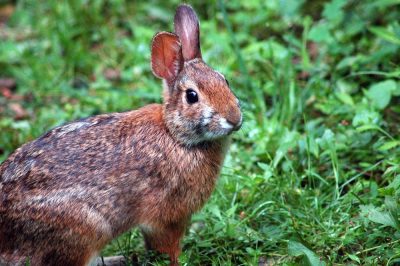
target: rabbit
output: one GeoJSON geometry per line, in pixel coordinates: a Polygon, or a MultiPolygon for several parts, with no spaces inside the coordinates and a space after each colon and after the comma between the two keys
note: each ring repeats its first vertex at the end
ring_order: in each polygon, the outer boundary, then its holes
{"type": "Polygon", "coordinates": [[[241,129],[242,115],[239,102],[222,74],[214,70],[203,61],[200,47],[199,22],[195,11],[188,5],[183,4],[178,7],[174,18],[174,33],[160,32],[153,37],[151,48],[151,67],[154,75],[163,80],[163,103],[147,105],[139,109],[121,113],[102,114],[73,122],[54,128],[37,139],[23,145],[8,157],[0,166],[0,265],[24,265],[27,261],[32,265],[88,265],[93,257],[110,241],[135,226],[141,228],[146,248],[170,255],[170,265],[179,265],[180,243],[192,214],[203,206],[212,193],[233,132],[241,129]]]}

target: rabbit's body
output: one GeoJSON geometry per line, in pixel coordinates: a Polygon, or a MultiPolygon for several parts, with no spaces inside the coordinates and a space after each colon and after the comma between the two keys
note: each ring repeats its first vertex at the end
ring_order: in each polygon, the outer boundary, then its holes
{"type": "Polygon", "coordinates": [[[0,244],[0,254],[12,254],[17,250],[21,250],[23,255],[38,258],[37,254],[24,254],[24,250],[40,250],[43,265],[88,258],[112,239],[135,225],[142,225],[145,231],[161,230],[165,227],[180,225],[184,226],[192,213],[200,208],[212,192],[223,157],[225,139],[203,144],[189,149],[178,142],[171,136],[164,123],[162,106],[154,104],[130,112],[96,116],[56,128],[34,141],[26,144],[17,150],[0,168],[0,193],[2,197],[0,204],[0,244]],[[56,258],[54,254],[70,254],[76,247],[79,258],[66,257],[56,258]],[[87,255],[82,258],[82,246],[88,246],[87,255]],[[97,132],[104,132],[100,139],[97,132]],[[59,247],[60,242],[69,244],[59,247]],[[149,140],[149,135],[158,137],[149,140]],[[53,250],[58,247],[64,250],[53,250]]]}
{"type": "Polygon", "coordinates": [[[95,116],[58,127],[39,138],[18,148],[0,167],[0,263],[23,263],[28,259],[32,265],[84,265],[109,242],[118,235],[137,225],[141,227],[147,247],[170,255],[171,265],[178,265],[179,244],[191,215],[201,207],[209,197],[213,189],[222,164],[230,133],[240,128],[242,118],[238,101],[231,91],[224,76],[207,66],[201,59],[197,18],[193,10],[186,4],[178,8],[175,18],[175,30],[177,34],[162,32],[154,36],[152,48],[152,68],[155,75],[164,79],[164,103],[149,105],[135,111],[95,116]]]}

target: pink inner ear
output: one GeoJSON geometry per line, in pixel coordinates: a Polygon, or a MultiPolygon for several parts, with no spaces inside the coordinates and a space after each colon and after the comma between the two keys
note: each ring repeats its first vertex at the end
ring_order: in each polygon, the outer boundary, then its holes
{"type": "Polygon", "coordinates": [[[151,60],[151,64],[154,75],[160,78],[165,79],[169,81],[175,79],[182,67],[183,62],[182,57],[182,53],[181,44],[177,35],[170,33],[166,32],[157,33],[153,39],[151,55],[152,54],[151,60]]]}

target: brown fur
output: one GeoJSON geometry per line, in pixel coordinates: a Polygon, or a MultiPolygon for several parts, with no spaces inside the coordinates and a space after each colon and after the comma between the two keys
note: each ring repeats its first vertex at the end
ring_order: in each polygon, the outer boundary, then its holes
{"type": "MultiPolygon", "coordinates": [[[[167,52],[173,60],[183,60],[177,64],[173,62],[158,66],[162,75],[168,73],[164,105],[153,104],[134,111],[94,116],[55,128],[37,139],[20,147],[0,166],[0,264],[23,264],[29,258],[31,265],[84,265],[111,240],[134,226],[141,226],[147,247],[170,255],[172,265],[177,265],[180,251],[179,244],[191,215],[202,207],[214,188],[229,140],[226,136],[241,125],[241,115],[237,100],[230,90],[223,76],[214,71],[199,58],[184,62],[180,49],[173,50],[178,54],[171,55],[170,45],[177,45],[176,41],[155,43],[167,52]],[[184,95],[189,86],[194,86],[199,95],[199,103],[188,104],[184,95]],[[222,117],[232,124],[232,128],[225,129],[221,125],[222,117]],[[175,73],[172,68],[178,65],[180,69],[175,73]]],[[[154,60],[158,60],[163,51],[152,55],[154,60]]],[[[153,41],[163,40],[163,36],[153,41]]]]}

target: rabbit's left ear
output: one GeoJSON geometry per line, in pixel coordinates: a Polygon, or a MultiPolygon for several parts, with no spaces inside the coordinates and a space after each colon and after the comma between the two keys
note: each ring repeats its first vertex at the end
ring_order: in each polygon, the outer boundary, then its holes
{"type": "Polygon", "coordinates": [[[155,35],[152,42],[151,53],[151,65],[154,75],[160,78],[164,79],[169,82],[173,81],[177,76],[181,70],[183,66],[182,50],[180,41],[178,36],[172,33],[166,32],[160,32],[155,35]]]}
{"type": "Polygon", "coordinates": [[[195,58],[201,58],[200,41],[199,25],[199,21],[195,12],[191,6],[183,4],[178,7],[174,19],[174,24],[175,32],[179,37],[182,44],[182,52],[184,60],[187,61],[191,60],[195,58]]]}

